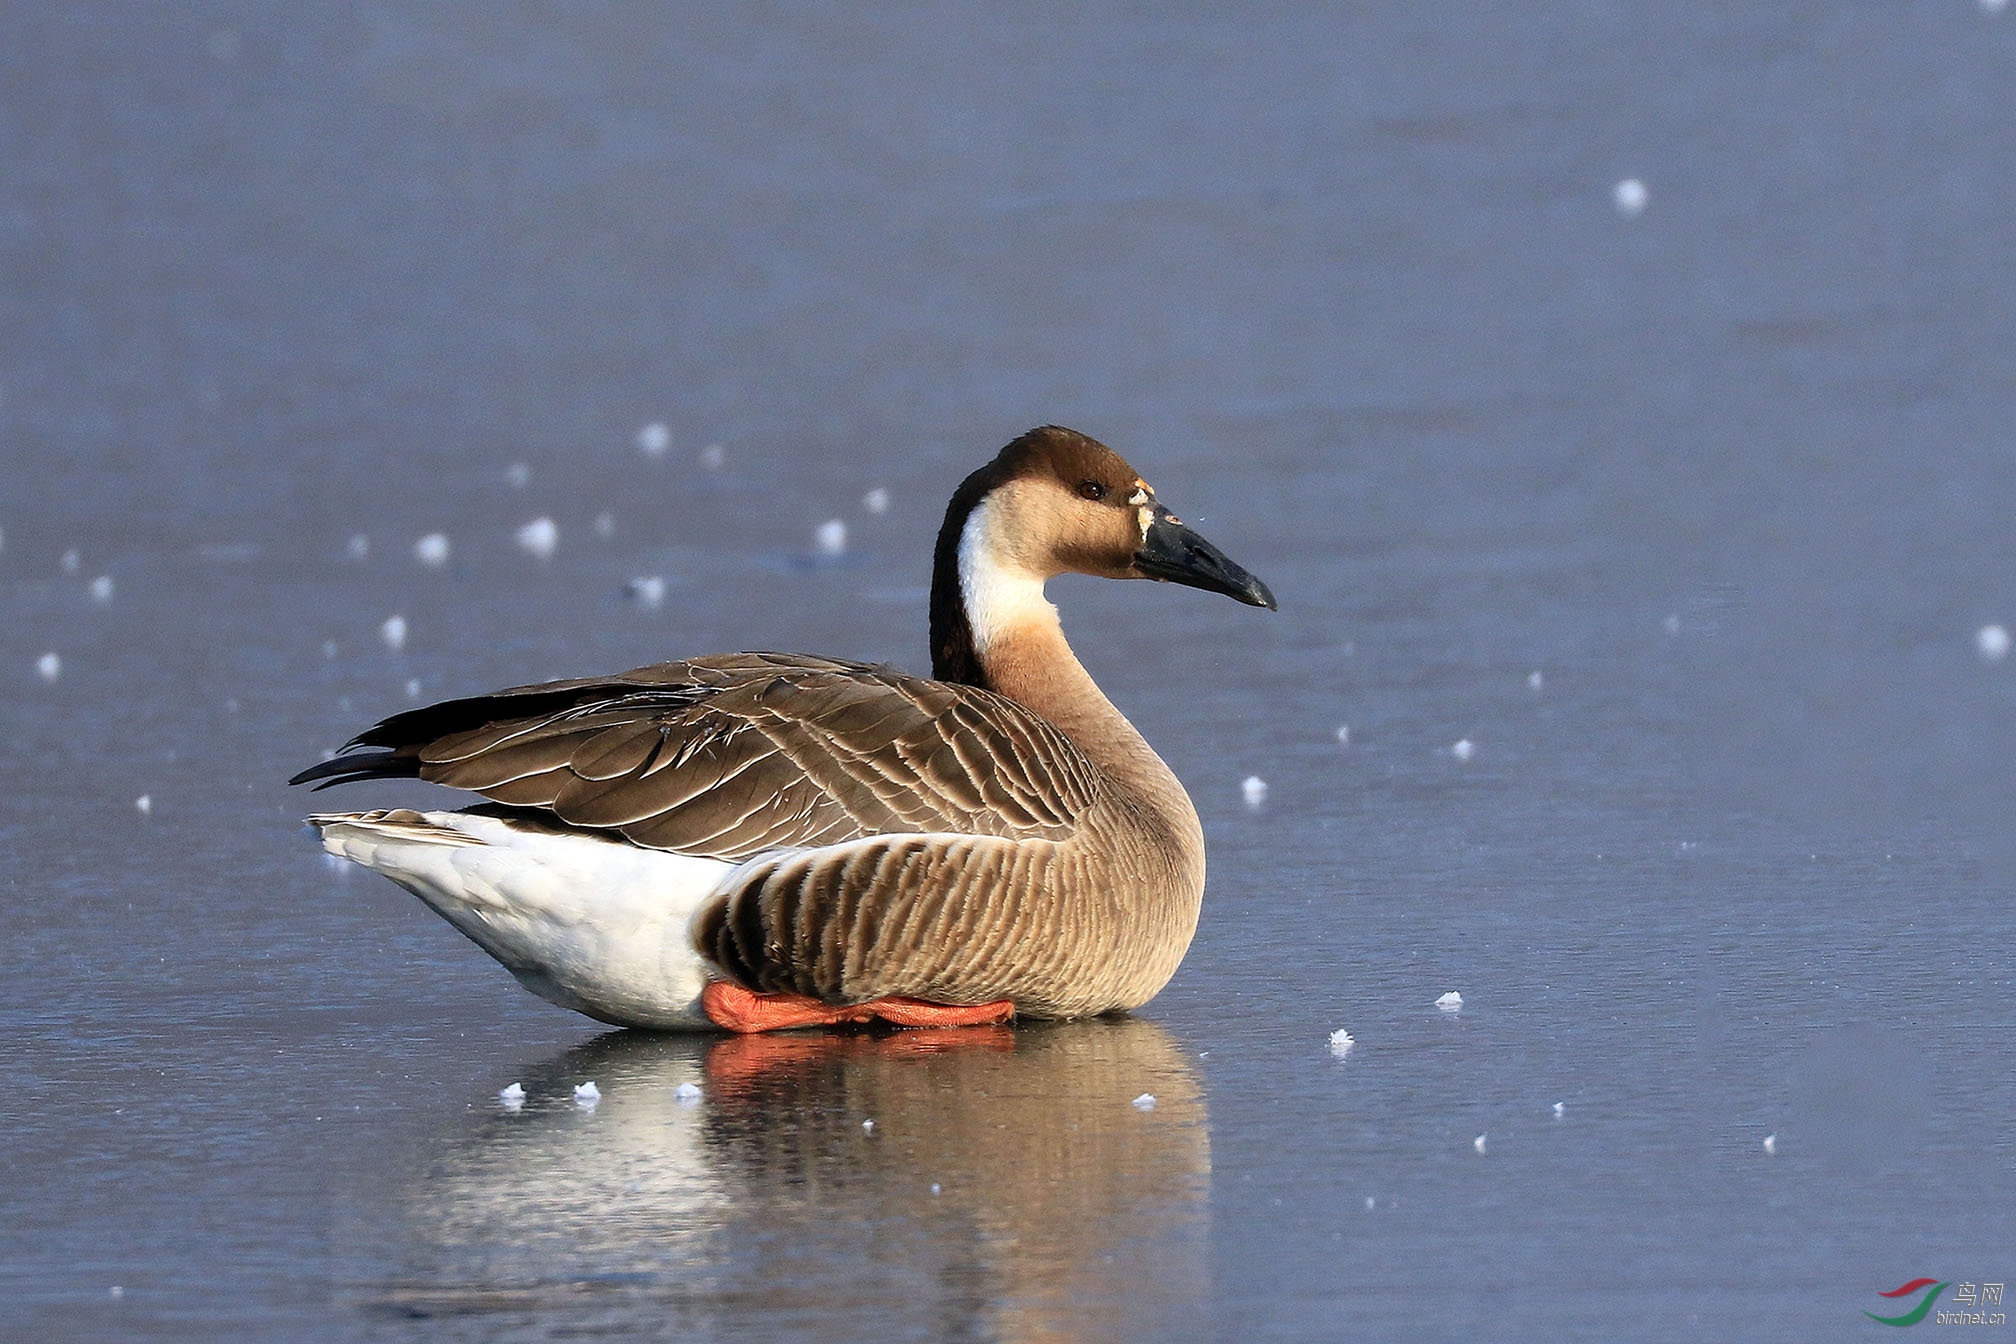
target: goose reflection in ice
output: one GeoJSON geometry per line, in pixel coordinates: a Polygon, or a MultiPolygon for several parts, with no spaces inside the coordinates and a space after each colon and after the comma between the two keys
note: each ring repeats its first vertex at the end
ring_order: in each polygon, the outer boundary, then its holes
{"type": "Polygon", "coordinates": [[[615,1032],[557,1057],[528,1079],[522,1111],[495,1110],[426,1163],[426,1175],[402,1200],[409,1246],[398,1288],[378,1296],[378,1305],[412,1317],[481,1313],[500,1327],[511,1316],[580,1328],[786,1337],[1051,1340],[1138,1336],[1184,1322],[1207,1297],[1208,1122],[1197,1076],[1188,1058],[1159,1026],[1129,1019],[1068,1024],[869,1034],[794,1034],[698,1040],[615,1032]],[[591,1110],[576,1102],[572,1088],[592,1078],[602,1094],[591,1110]]]}

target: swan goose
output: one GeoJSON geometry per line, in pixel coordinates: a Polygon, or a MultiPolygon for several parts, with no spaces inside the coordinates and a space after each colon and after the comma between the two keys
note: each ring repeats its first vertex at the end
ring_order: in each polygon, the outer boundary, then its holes
{"type": "Polygon", "coordinates": [[[1196,929],[1205,875],[1202,827],[1183,786],[1073,657],[1043,583],[1063,571],[1181,583],[1274,609],[1269,589],[1182,523],[1116,452],[1077,432],[1049,425],[1019,437],[957,488],[936,542],[930,611],[934,680],[840,659],[770,653],[694,657],[608,676],[539,684],[418,708],[390,717],[290,783],[414,777],[480,793],[491,803],[459,812],[375,811],[311,816],[326,849],[405,886],[547,1000],[620,1026],[751,1031],[881,1018],[905,1026],[1087,1016],[1138,1007],[1172,977],[1196,929]]]}

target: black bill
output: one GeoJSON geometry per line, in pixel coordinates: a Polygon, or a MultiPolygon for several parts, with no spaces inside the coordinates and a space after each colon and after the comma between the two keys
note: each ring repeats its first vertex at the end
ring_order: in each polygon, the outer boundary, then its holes
{"type": "Polygon", "coordinates": [[[1225,594],[1247,604],[1278,610],[1275,598],[1263,582],[1230,559],[1158,502],[1153,508],[1153,519],[1134,558],[1135,567],[1144,576],[1225,594]]]}

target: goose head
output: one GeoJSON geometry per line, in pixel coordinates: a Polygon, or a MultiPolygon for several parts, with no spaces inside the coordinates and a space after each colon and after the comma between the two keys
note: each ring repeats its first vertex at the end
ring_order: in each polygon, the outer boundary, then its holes
{"type": "Polygon", "coordinates": [[[1088,436],[1055,425],[1026,432],[963,482],[952,498],[939,534],[934,566],[932,608],[934,676],[986,686],[983,664],[989,648],[1030,622],[1055,622],[1055,611],[1043,596],[1043,583],[1059,574],[1075,572],[1116,579],[1154,579],[1224,594],[1249,605],[1277,609],[1267,585],[1225,555],[1160,502],[1150,484],[1116,452],[1088,436]]]}

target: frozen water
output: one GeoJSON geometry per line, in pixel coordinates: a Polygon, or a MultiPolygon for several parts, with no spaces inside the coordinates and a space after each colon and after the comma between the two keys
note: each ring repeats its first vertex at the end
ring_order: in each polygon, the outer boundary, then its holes
{"type": "Polygon", "coordinates": [[[0,1186],[6,1320],[24,1339],[237,1338],[1144,1339],[1839,1339],[1900,1253],[1963,1268],[2009,1240],[2012,993],[2011,684],[1973,641],[2010,617],[2016,542],[2007,412],[2010,20],[1967,5],[1421,6],[930,11],[477,6],[352,7],[11,6],[1,60],[0,210],[11,264],[0,331],[0,662],[14,671],[0,741],[7,1178],[0,1186]],[[466,805],[468,796],[406,779],[293,791],[280,782],[371,723],[424,701],[736,648],[784,648],[927,668],[928,553],[949,491],[1019,429],[1057,419],[1111,441],[1197,529],[1280,594],[1278,615],[1187,587],[1063,577],[1048,590],[1089,670],[1191,792],[1209,845],[1208,885],[1191,950],[1166,990],[1127,1019],[966,1031],[672,1037],[616,1032],[536,998],[399,887],[318,851],[305,811],[466,805]],[[529,565],[511,534],[545,512],[580,542],[605,510],[622,526],[529,565]],[[843,564],[781,565],[835,515],[858,528],[843,564]],[[1624,176],[1661,182],[1659,217],[1603,210],[1624,176]],[[1827,1053],[1830,1035],[1874,1023],[1895,1048],[1827,1053]],[[1423,1014],[1441,985],[1469,985],[1478,1008],[1423,1014]],[[1346,1019],[1361,1043],[1341,1063],[1314,1045],[1346,1019]],[[622,593],[641,574],[669,581],[656,613],[622,593]],[[1249,812],[1240,783],[1263,763],[1273,792],[1249,812]],[[375,633],[394,610],[411,625],[397,656],[375,633]],[[607,1117],[570,1097],[606,1077],[607,1117]],[[655,460],[634,438],[678,419],[655,460]]]}

